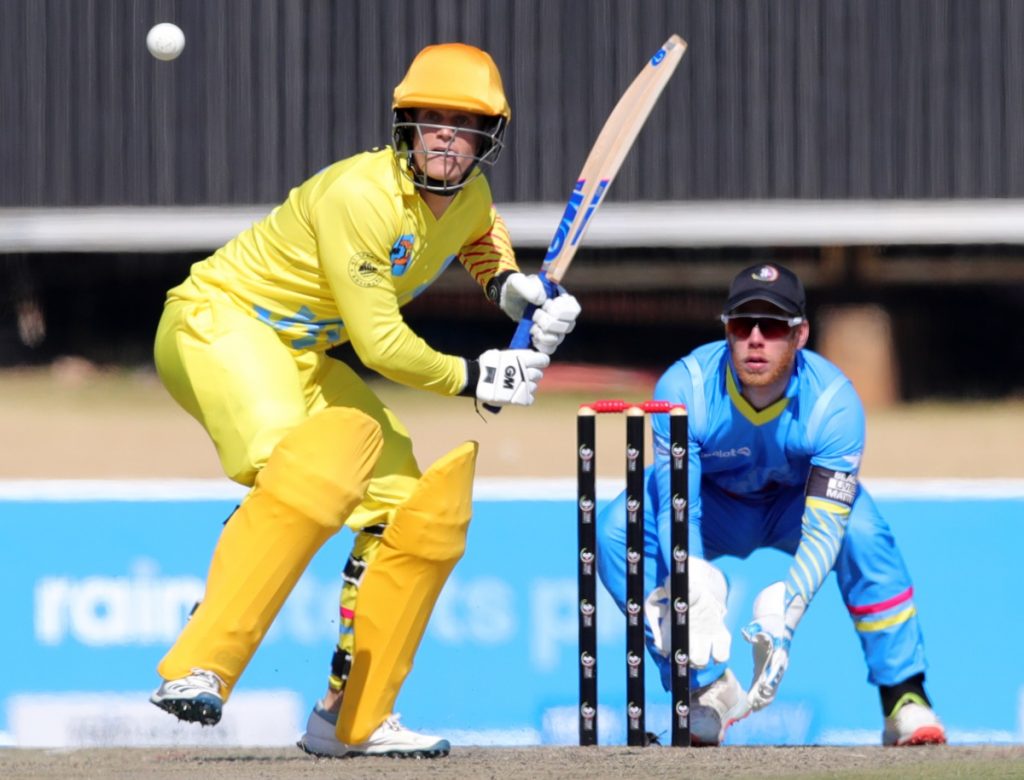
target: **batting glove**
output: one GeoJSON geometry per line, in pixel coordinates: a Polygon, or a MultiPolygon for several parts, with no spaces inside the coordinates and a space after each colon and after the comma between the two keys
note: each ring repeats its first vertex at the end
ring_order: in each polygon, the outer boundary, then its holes
{"type": "Polygon", "coordinates": [[[496,290],[489,285],[488,294],[511,319],[516,322],[521,320],[528,305],[539,307],[548,299],[543,283],[538,274],[526,275],[520,272],[505,273],[493,280],[496,284],[496,290]]]}
{"type": "Polygon", "coordinates": [[[566,337],[575,327],[577,319],[581,312],[581,307],[576,298],[559,288],[562,292],[557,297],[546,300],[533,314],[533,323],[530,332],[533,349],[551,356],[566,337]]]}
{"type": "Polygon", "coordinates": [[[528,406],[533,403],[538,383],[543,376],[543,371],[551,361],[547,355],[530,350],[513,349],[505,350],[492,349],[485,352],[474,362],[478,365],[467,370],[467,376],[471,383],[475,375],[475,396],[484,403],[495,406],[513,405],[528,406]]]}

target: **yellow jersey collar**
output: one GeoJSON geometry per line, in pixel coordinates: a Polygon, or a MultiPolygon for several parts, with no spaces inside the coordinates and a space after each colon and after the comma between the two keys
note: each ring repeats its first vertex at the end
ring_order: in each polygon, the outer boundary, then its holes
{"type": "Polygon", "coordinates": [[[796,372],[794,371],[784,395],[777,401],[762,410],[756,410],[747,399],[742,396],[737,382],[734,376],[734,368],[730,359],[727,355],[726,387],[728,395],[737,410],[754,425],[762,425],[778,418],[787,407],[796,382],[796,372]]]}

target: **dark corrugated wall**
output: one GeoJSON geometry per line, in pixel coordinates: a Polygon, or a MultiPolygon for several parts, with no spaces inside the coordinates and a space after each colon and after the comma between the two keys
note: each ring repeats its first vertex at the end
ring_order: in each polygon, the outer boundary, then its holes
{"type": "Polygon", "coordinates": [[[388,140],[390,91],[417,50],[425,43],[459,39],[488,48],[502,69],[514,111],[509,150],[492,178],[498,201],[562,201],[606,115],[647,57],[674,31],[691,42],[688,52],[612,190],[611,199],[830,198],[941,198],[1024,197],[1024,1],[1001,0],[362,0],[1,0],[0,5],[0,206],[253,203],[281,200],[288,188],[330,161],[388,140]],[[179,23],[189,40],[183,57],[171,64],[152,60],[143,45],[147,28],[164,19],[179,23]]]}

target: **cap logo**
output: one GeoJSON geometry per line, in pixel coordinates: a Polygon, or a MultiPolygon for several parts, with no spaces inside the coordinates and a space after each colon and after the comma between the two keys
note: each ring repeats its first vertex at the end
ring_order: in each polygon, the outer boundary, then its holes
{"type": "Polygon", "coordinates": [[[776,281],[779,277],[779,272],[774,266],[768,265],[764,265],[751,274],[751,278],[757,281],[768,283],[776,281]]]}

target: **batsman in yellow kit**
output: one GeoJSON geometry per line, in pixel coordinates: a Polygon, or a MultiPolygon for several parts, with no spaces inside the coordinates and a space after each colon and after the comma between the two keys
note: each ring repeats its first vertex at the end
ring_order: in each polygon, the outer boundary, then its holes
{"type": "Polygon", "coordinates": [[[511,114],[498,69],[488,54],[472,46],[450,43],[427,47],[418,54],[394,92],[393,146],[336,161],[291,191],[283,204],[193,268],[187,280],[169,292],[154,344],[157,370],[168,391],[209,433],[228,477],[252,488],[225,526],[210,563],[204,598],[157,669],[163,682],[150,701],[181,719],[211,725],[220,720],[222,708],[292,588],[320,547],[344,525],[356,534],[341,594],[341,631],[326,694],[311,714],[299,747],[316,755],[444,756],[449,752],[449,741],[402,727],[392,709],[415,655],[438,594],[466,546],[477,444],[465,441],[421,473],[406,429],[350,366],[327,355],[327,350],[348,340],[362,364],[391,380],[437,394],[470,396],[491,405],[530,405],[551,355],[576,322],[580,304],[569,294],[548,297],[538,276],[519,273],[506,227],[494,207],[484,170],[498,159],[511,114]],[[529,350],[490,349],[473,359],[436,352],[404,322],[400,308],[426,289],[456,259],[495,303],[516,322],[529,304],[536,306],[529,350]]]}

